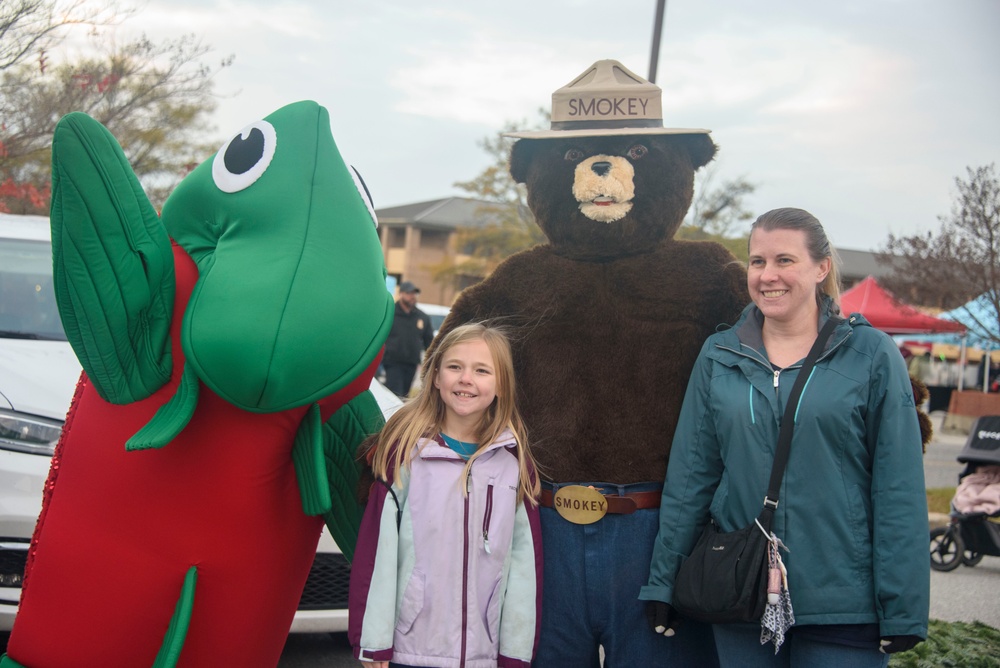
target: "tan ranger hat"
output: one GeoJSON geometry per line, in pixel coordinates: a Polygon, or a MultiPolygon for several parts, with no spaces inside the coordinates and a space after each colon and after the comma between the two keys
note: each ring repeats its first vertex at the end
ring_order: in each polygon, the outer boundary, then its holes
{"type": "Polygon", "coordinates": [[[503,136],[518,138],[546,138],[625,135],[679,134],[709,134],[708,129],[663,128],[661,101],[662,92],[660,88],[632,72],[616,60],[599,60],[570,83],[553,93],[550,130],[510,132],[503,136]]]}

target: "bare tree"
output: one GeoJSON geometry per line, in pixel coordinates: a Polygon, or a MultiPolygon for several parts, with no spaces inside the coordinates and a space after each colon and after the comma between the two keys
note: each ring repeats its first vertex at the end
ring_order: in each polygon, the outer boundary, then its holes
{"type": "Polygon", "coordinates": [[[46,52],[60,42],[67,27],[77,25],[109,25],[118,21],[129,12],[122,10],[114,2],[98,3],[85,0],[3,0],[0,4],[0,70],[4,70],[33,57],[38,57],[40,67],[45,68],[46,52]]]}
{"type": "Polygon", "coordinates": [[[947,309],[958,308],[978,296],[985,310],[967,309],[963,321],[977,335],[1000,345],[1000,257],[1000,179],[994,163],[986,166],[966,169],[966,179],[954,178],[957,191],[950,215],[940,216],[941,226],[938,231],[903,237],[891,236],[878,254],[879,259],[893,268],[891,275],[884,280],[886,286],[896,294],[905,295],[915,303],[947,309]]]}
{"type": "Polygon", "coordinates": [[[753,213],[745,207],[745,198],[755,192],[757,187],[743,176],[721,183],[718,187],[714,186],[718,178],[718,163],[711,163],[696,175],[695,195],[685,221],[685,226],[695,228],[714,238],[731,238],[737,225],[753,218],[753,213]]]}
{"type": "Polygon", "coordinates": [[[481,140],[479,144],[492,160],[474,179],[453,184],[484,203],[477,209],[477,220],[459,229],[456,234],[454,251],[439,265],[431,269],[436,282],[448,282],[456,287],[462,287],[487,277],[497,265],[512,254],[543,242],[545,238],[527,206],[525,186],[514,181],[509,172],[508,161],[513,138],[503,137],[504,133],[541,127],[548,123],[548,113],[539,109],[539,119],[533,127],[525,120],[519,123],[510,121],[498,132],[481,140]]]}
{"type": "Polygon", "coordinates": [[[232,56],[211,67],[203,62],[211,50],[192,35],[156,43],[144,36],[124,44],[94,49],[93,56],[71,63],[40,67],[29,61],[0,72],[0,185],[0,206],[14,212],[42,213],[49,202],[26,196],[29,190],[43,193],[50,178],[49,149],[56,122],[69,111],[84,111],[106,126],[119,141],[154,204],[159,206],[173,187],[188,171],[214,151],[219,142],[208,137],[213,129],[208,120],[217,103],[213,93],[213,75],[232,62],[232,56]]]}

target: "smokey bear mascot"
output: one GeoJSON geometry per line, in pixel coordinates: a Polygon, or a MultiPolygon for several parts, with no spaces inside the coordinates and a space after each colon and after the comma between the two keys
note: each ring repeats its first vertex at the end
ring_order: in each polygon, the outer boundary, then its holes
{"type": "Polygon", "coordinates": [[[691,369],[704,340],[721,325],[734,322],[748,300],[744,269],[721,244],[674,240],[692,200],[695,171],[710,161],[717,151],[706,130],[663,127],[660,89],[612,60],[602,60],[552,95],[551,130],[512,133],[511,175],[527,187],[530,210],[549,241],[505,260],[488,279],[461,292],[439,336],[468,320],[495,319],[512,329],[519,403],[543,477],[542,516],[544,559],[543,623],[535,665],[545,668],[598,666],[601,646],[609,666],[710,666],[716,663],[711,628],[687,620],[672,639],[651,632],[638,593],[646,582],[670,446],[691,369]]]}

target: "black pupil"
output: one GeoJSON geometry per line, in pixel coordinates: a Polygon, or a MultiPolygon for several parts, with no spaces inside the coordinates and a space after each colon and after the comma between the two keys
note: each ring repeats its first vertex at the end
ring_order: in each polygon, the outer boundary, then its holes
{"type": "Polygon", "coordinates": [[[253,128],[245,140],[240,134],[233,138],[226,150],[224,161],[227,170],[233,174],[242,174],[250,170],[263,157],[265,139],[263,133],[257,128],[253,128]]]}

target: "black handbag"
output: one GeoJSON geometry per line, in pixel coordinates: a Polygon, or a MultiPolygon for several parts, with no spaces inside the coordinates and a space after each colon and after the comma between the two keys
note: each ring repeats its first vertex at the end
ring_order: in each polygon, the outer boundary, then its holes
{"type": "Polygon", "coordinates": [[[772,519],[778,504],[778,494],[788,458],[796,408],[799,396],[814,364],[838,320],[831,316],[823,327],[805,359],[791,390],[785,409],[767,493],[760,513],[753,523],[737,531],[724,532],[710,519],[689,556],[682,562],[675,581],[671,604],[681,616],[708,623],[754,622],[761,618],[767,601],[768,551],[772,519]]]}

